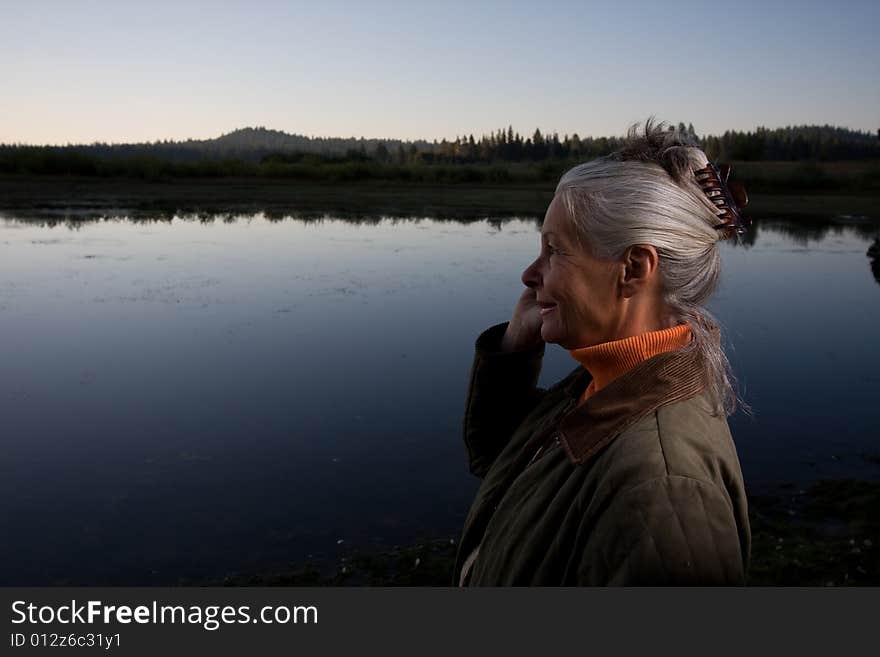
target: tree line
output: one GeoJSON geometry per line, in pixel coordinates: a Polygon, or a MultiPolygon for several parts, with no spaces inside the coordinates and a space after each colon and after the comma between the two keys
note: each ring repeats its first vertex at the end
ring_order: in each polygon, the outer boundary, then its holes
{"type": "MultiPolygon", "coordinates": [[[[734,161],[830,161],[880,159],[880,129],[877,135],[829,126],[796,126],[770,130],[762,127],[747,132],[727,131],[721,136],[698,137],[692,124],[668,127],[693,137],[713,160],[734,161]]],[[[510,127],[475,140],[473,135],[458,137],[453,141],[442,140],[432,150],[409,154],[428,162],[511,162],[557,160],[587,160],[606,155],[619,148],[622,142],[622,137],[580,137],[576,134],[559,137],[558,133],[543,135],[539,129],[526,139],[510,127]]],[[[382,161],[393,159],[403,160],[405,153],[392,153],[380,146],[375,156],[382,161]]]]}
{"type": "MultiPolygon", "coordinates": [[[[56,146],[0,145],[0,173],[10,174],[120,176],[151,179],[185,177],[285,177],[318,180],[352,180],[368,178],[438,182],[540,182],[552,179],[573,163],[606,155],[620,147],[623,137],[584,137],[536,131],[525,137],[510,127],[476,138],[472,134],[434,142],[372,139],[313,138],[260,128],[244,128],[212,140],[167,141],[136,144],[102,144],[56,146]]],[[[749,132],[729,131],[719,136],[698,136],[692,125],[668,126],[694,138],[713,160],[751,162],[782,161],[807,163],[880,160],[880,135],[830,126],[796,126],[770,130],[761,127],[749,132]]]]}

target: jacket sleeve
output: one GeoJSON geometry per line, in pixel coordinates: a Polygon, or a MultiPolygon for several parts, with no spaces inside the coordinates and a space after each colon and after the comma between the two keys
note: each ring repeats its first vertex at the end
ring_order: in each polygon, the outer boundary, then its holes
{"type": "Polygon", "coordinates": [[[737,525],[731,505],[723,490],[714,484],[687,477],[669,475],[644,482],[616,496],[592,525],[584,554],[578,572],[578,583],[582,585],[637,585],[644,586],[667,585],[744,585],[746,562],[743,558],[737,525]]]}
{"type": "Polygon", "coordinates": [[[543,343],[527,350],[512,352],[501,352],[498,347],[507,327],[507,322],[488,328],[477,338],[464,415],[464,440],[467,451],[470,471],[475,475],[482,478],[505,446],[520,423],[537,404],[545,392],[537,387],[545,347],[543,343]]]}

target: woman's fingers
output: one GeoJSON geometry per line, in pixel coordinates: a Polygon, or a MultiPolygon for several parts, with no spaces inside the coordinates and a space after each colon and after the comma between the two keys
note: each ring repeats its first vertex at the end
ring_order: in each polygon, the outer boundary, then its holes
{"type": "Polygon", "coordinates": [[[502,349],[506,351],[525,349],[533,346],[541,341],[541,327],[542,323],[538,305],[536,299],[536,290],[528,288],[520,295],[502,342],[502,349]]]}

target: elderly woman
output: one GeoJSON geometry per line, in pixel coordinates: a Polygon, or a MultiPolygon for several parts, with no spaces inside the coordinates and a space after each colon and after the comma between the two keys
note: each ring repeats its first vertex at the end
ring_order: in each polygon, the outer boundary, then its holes
{"type": "Polygon", "coordinates": [[[703,585],[744,584],[749,559],[750,533],[742,474],[726,418],[736,409],[735,381],[721,346],[719,326],[703,305],[715,289],[721,269],[717,241],[745,231],[738,205],[745,205],[702,151],[684,135],[648,122],[642,135],[632,129],[622,150],[575,167],[562,176],[542,225],[540,254],[521,276],[525,287],[510,321],[488,329],[477,339],[463,432],[472,473],[483,480],[464,527],[455,567],[456,585],[703,585]],[[547,390],[536,388],[546,342],[562,345],[580,365],[570,375],[547,390]]]}

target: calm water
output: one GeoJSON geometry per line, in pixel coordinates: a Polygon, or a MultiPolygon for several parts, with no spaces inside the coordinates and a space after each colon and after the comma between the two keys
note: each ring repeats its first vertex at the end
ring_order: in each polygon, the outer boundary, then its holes
{"type": "MultiPolygon", "coordinates": [[[[538,226],[534,220],[456,222],[421,219],[350,222],[335,219],[270,221],[260,215],[221,220],[107,221],[54,225],[25,222],[8,215],[0,219],[0,508],[0,584],[194,582],[234,573],[263,572],[429,538],[456,537],[478,483],[467,472],[460,434],[461,413],[474,340],[481,330],[508,317],[521,288],[519,274],[538,252],[538,226]]],[[[731,358],[756,416],[730,418],[747,481],[752,484],[845,476],[880,477],[880,394],[880,288],[866,253],[878,230],[869,226],[799,229],[784,222],[762,222],[748,248],[723,245],[724,280],[710,307],[726,326],[731,358]]],[[[564,351],[550,347],[541,384],[551,384],[575,366],[564,351]]]]}

